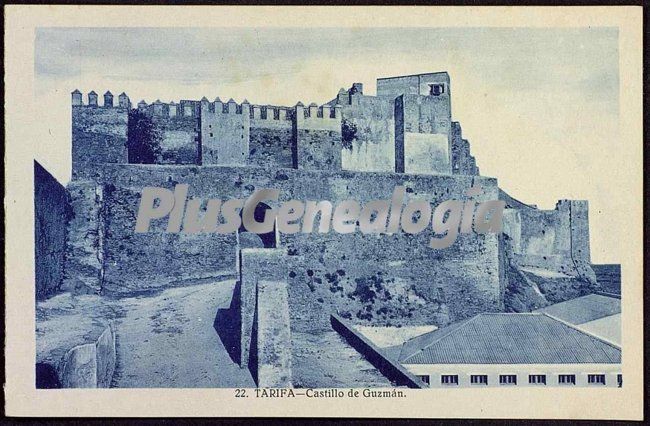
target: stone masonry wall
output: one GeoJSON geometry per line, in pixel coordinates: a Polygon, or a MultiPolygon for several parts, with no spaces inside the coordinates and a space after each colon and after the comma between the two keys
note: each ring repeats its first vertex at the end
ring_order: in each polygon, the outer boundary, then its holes
{"type": "Polygon", "coordinates": [[[53,176],[38,163],[34,160],[34,197],[35,219],[35,274],[36,300],[41,300],[55,294],[60,288],[63,281],[66,240],[66,227],[71,215],[71,210],[66,190],[53,176]]]}
{"type": "Polygon", "coordinates": [[[410,76],[405,76],[386,78],[381,78],[377,79],[377,95],[380,96],[391,96],[389,95],[398,96],[404,94],[419,94],[419,77],[415,74],[410,76]]]}
{"type": "MultiPolygon", "coordinates": [[[[281,235],[281,246],[288,250],[288,277],[292,322],[307,329],[329,328],[329,312],[335,310],[358,322],[375,322],[393,325],[443,323],[460,319],[481,311],[499,309],[498,238],[494,235],[459,235],[457,242],[445,250],[434,250],[427,247],[432,230],[428,229],[417,235],[399,233],[391,235],[321,233],[281,235]]],[[[106,165],[101,170],[100,183],[115,186],[104,194],[106,234],[104,242],[104,287],[106,291],[125,294],[172,285],[181,277],[185,282],[234,273],[236,240],[234,234],[170,234],[162,232],[166,219],[153,221],[152,233],[135,235],[134,229],[141,191],[144,186],[160,186],[171,188],[177,183],[190,184],[189,197],[228,199],[248,197],[256,188],[280,188],[280,200],[329,200],[334,204],[351,197],[362,203],[372,199],[390,199],[395,185],[406,185],[407,199],[418,198],[430,201],[433,207],[447,199],[463,199],[463,192],[478,180],[484,187],[484,200],[497,198],[496,179],[478,177],[311,171],[287,169],[271,170],[252,168],[122,165],[106,165]]]]}
{"type": "Polygon", "coordinates": [[[266,167],[273,167],[288,168],[292,167],[293,162],[292,157],[292,123],[290,111],[286,109],[282,109],[267,107],[263,109],[259,106],[253,104],[252,108],[253,116],[250,121],[250,130],[249,153],[248,162],[252,165],[266,167]]]}
{"type": "Polygon", "coordinates": [[[72,106],[72,175],[73,179],[78,175],[80,170],[86,168],[93,169],[92,163],[100,162],[105,163],[128,163],[127,139],[128,113],[128,108],[89,106],[72,106]]]}
{"type": "Polygon", "coordinates": [[[342,110],[344,131],[343,135],[342,168],[346,170],[367,171],[378,171],[391,172],[395,170],[395,145],[394,97],[377,97],[355,94],[350,97],[350,104],[343,106],[342,110]]]}
{"type": "Polygon", "coordinates": [[[452,142],[451,146],[452,174],[479,175],[479,170],[476,164],[475,158],[470,154],[470,145],[468,141],[462,138],[462,129],[460,123],[456,122],[452,122],[452,142]]]}
{"type": "Polygon", "coordinates": [[[153,117],[153,123],[156,130],[156,134],[160,135],[160,139],[159,143],[161,150],[157,164],[200,164],[200,125],[197,119],[193,117],[177,116],[173,117],[153,117]]]}
{"type": "Polygon", "coordinates": [[[588,206],[586,201],[574,200],[560,200],[554,210],[542,210],[521,204],[516,207],[511,214],[504,214],[504,231],[512,240],[511,245],[514,250],[511,256],[521,266],[547,269],[572,276],[579,276],[591,283],[596,283],[596,277],[590,265],[590,254],[588,223],[588,206]]]}
{"type": "Polygon", "coordinates": [[[298,104],[295,110],[293,125],[294,150],[293,167],[306,170],[341,170],[341,152],[342,148],[341,137],[341,120],[340,113],[332,118],[332,112],[330,106],[324,106],[320,108],[313,103],[307,109],[298,104]]]}
{"type": "Polygon", "coordinates": [[[211,104],[204,99],[201,103],[201,151],[202,165],[246,165],[249,155],[250,123],[250,106],[246,101],[239,106],[232,100],[225,104],[217,100],[211,104]]]}
{"type": "MultiPolygon", "coordinates": [[[[117,184],[106,184],[105,210],[106,238],[104,248],[104,268],[103,291],[116,294],[135,293],[164,287],[204,282],[211,279],[221,279],[236,276],[236,234],[190,234],[166,232],[166,222],[152,221],[149,233],[135,233],[134,231],[142,188],[138,183],[129,183],[124,186],[117,184]]],[[[177,180],[181,182],[186,181],[178,174],[172,172],[159,176],[163,179],[154,185],[173,189],[177,180]]],[[[142,175],[134,170],[136,176],[142,175]]],[[[190,197],[197,195],[190,192],[190,197]]]]}
{"type": "Polygon", "coordinates": [[[272,388],[281,388],[292,387],[292,370],[291,329],[288,300],[287,281],[275,281],[259,280],[257,288],[257,362],[257,383],[259,387],[272,388]]]}
{"type": "Polygon", "coordinates": [[[105,237],[104,214],[104,195],[103,186],[91,180],[78,179],[68,184],[67,188],[70,198],[72,213],[67,229],[68,235],[66,247],[65,275],[63,284],[63,288],[77,293],[100,293],[104,275],[104,268],[103,245],[105,237]]]}
{"type": "Polygon", "coordinates": [[[395,114],[402,116],[399,125],[399,130],[396,124],[396,135],[403,132],[400,136],[403,140],[403,149],[404,169],[406,173],[426,173],[451,174],[450,153],[450,142],[451,120],[449,98],[444,96],[401,95],[395,103],[395,114]]]}
{"type": "Polygon", "coordinates": [[[397,96],[405,94],[420,95],[430,95],[430,84],[436,84],[444,86],[440,94],[442,96],[451,97],[450,88],[450,79],[447,72],[437,72],[433,73],[429,73],[413,75],[384,78],[377,78],[377,96],[397,96]]]}
{"type": "MultiPolygon", "coordinates": [[[[240,323],[241,327],[240,338],[240,365],[255,370],[257,366],[257,337],[258,285],[261,280],[280,282],[286,281],[287,271],[284,264],[285,251],[281,249],[269,249],[259,248],[257,249],[242,249],[239,254],[241,258],[239,275],[240,285],[240,323]]],[[[264,303],[269,302],[265,299],[264,303]]]]}

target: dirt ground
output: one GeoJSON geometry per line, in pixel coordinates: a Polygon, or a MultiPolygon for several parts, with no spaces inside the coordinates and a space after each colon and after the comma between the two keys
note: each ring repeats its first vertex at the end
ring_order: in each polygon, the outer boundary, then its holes
{"type": "Polygon", "coordinates": [[[124,316],[116,323],[117,347],[117,365],[112,386],[131,388],[172,387],[189,388],[240,387],[254,387],[255,383],[247,369],[241,369],[231,356],[234,348],[226,348],[217,331],[215,321],[218,310],[227,310],[230,306],[235,281],[231,280],[187,287],[167,289],[158,295],[123,299],[119,302],[124,311],[124,316]]]}

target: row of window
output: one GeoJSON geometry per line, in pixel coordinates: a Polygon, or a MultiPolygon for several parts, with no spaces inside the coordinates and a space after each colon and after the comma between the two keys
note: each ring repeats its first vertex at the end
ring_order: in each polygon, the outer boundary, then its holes
{"type": "MultiPolygon", "coordinates": [[[[587,374],[587,383],[594,385],[606,385],[606,374],[587,374]]],[[[515,374],[506,374],[504,375],[499,375],[499,385],[517,385],[518,376],[515,374]]],[[[563,385],[576,385],[576,374],[560,374],[558,377],[558,384],[563,385]]],[[[532,374],[528,376],[528,383],[538,385],[547,385],[547,376],[544,374],[532,374]]],[[[441,385],[459,385],[459,375],[441,375],[441,385]]],[[[470,375],[470,383],[473,385],[488,385],[488,375],[470,375]]],[[[427,384],[430,384],[430,375],[420,375],[419,378],[427,384]]],[[[617,374],[618,387],[622,387],[622,374],[617,374]]]]}

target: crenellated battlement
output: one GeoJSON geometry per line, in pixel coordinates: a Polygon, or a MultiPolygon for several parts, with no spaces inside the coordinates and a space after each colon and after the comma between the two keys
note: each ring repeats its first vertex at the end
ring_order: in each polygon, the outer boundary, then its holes
{"type": "MultiPolygon", "coordinates": [[[[362,83],[354,83],[340,90],[333,99],[323,104],[298,102],[292,106],[251,104],[245,99],[239,102],[231,98],[211,98],[171,100],[142,100],[133,106],[125,92],[115,97],[110,91],[82,93],[78,90],[72,91],[73,119],[82,123],[102,123],[112,119],[113,114],[122,114],[112,132],[127,133],[131,151],[140,144],[148,144],[157,155],[147,160],[157,164],[225,164],[269,166],[274,165],[294,168],[368,170],[477,175],[478,171],[467,141],[462,138],[459,126],[452,131],[449,102],[450,88],[447,73],[427,74],[380,79],[378,96],[364,96],[362,83]]],[[[93,150],[77,144],[79,152],[90,163],[104,160],[99,149],[93,150]]]]}
{"type": "Polygon", "coordinates": [[[114,105],[114,96],[110,91],[106,91],[103,96],[103,103],[100,107],[98,100],[98,94],[92,89],[87,95],[87,103],[84,104],[83,99],[83,93],[76,89],[71,94],[71,103],[73,107],[90,107],[115,108],[131,109],[131,104],[127,95],[123,91],[118,97],[118,104],[114,105]]]}
{"type": "Polygon", "coordinates": [[[149,105],[144,99],[137,103],[137,110],[150,117],[166,118],[177,119],[189,117],[198,117],[197,101],[182,100],[177,103],[174,101],[170,101],[169,103],[163,102],[158,99],[149,105]]]}
{"type": "Polygon", "coordinates": [[[301,120],[313,119],[334,120],[340,121],[342,117],[341,110],[342,112],[342,105],[336,104],[333,106],[326,104],[319,106],[316,103],[312,103],[308,106],[306,108],[302,102],[298,102],[294,108],[296,119],[301,120]]]}
{"type": "Polygon", "coordinates": [[[239,104],[231,98],[225,104],[218,96],[212,103],[205,97],[203,97],[200,102],[201,109],[201,113],[210,114],[229,114],[250,115],[250,103],[246,100],[239,104]]]}
{"type": "Polygon", "coordinates": [[[252,105],[251,110],[251,118],[255,120],[265,120],[288,121],[292,120],[293,112],[290,108],[282,106],[264,105],[252,105]]]}

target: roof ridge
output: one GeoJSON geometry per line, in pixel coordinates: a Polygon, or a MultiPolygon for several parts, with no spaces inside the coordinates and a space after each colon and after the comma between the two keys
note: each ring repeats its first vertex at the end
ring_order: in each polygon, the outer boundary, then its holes
{"type": "MultiPolygon", "coordinates": [[[[403,360],[402,363],[404,363],[414,356],[424,351],[424,350],[441,341],[445,338],[463,328],[469,323],[473,321],[484,313],[479,313],[473,317],[465,320],[460,320],[465,322],[458,327],[426,345],[421,348],[416,352],[412,354],[403,360]]],[[[431,332],[431,333],[435,333],[435,332],[443,329],[439,329],[431,332]]]]}
{"type": "Polygon", "coordinates": [[[615,348],[615,349],[622,350],[622,347],[608,340],[596,335],[581,328],[577,326],[545,312],[541,312],[541,314],[561,323],[566,326],[589,336],[606,344],[615,348]]]}

